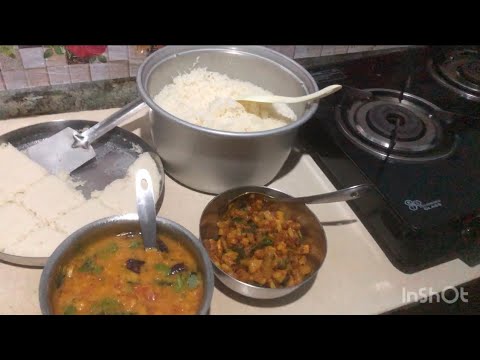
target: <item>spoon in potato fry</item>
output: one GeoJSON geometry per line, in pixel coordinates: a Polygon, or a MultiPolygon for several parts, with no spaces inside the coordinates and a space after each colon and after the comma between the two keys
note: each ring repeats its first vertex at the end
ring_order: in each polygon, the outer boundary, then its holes
{"type": "MultiPolygon", "coordinates": [[[[263,194],[260,187],[258,194],[269,198],[270,201],[286,203],[316,204],[339,202],[354,200],[364,196],[368,191],[372,190],[372,186],[368,184],[360,184],[332,192],[302,197],[282,197],[276,198],[263,194]]],[[[236,197],[232,201],[243,197],[256,192],[253,189],[236,197]]]]}

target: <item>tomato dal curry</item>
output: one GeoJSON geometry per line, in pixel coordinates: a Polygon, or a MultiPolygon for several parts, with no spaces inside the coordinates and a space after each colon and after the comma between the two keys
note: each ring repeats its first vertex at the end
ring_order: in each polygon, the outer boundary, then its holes
{"type": "Polygon", "coordinates": [[[169,314],[195,314],[200,309],[204,290],[202,277],[194,257],[187,249],[176,240],[162,235],[158,241],[158,249],[144,249],[141,235],[128,233],[101,238],[82,248],[61,268],[55,280],[55,290],[53,296],[54,314],[79,314],[102,315],[136,314],[140,315],[169,314]]]}

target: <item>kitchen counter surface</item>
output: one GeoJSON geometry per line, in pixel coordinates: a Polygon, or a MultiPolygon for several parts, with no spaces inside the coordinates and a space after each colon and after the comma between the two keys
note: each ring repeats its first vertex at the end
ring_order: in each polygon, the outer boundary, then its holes
{"type": "MultiPolygon", "coordinates": [[[[346,203],[335,203],[309,206],[325,225],[328,247],[326,260],[313,283],[293,294],[282,299],[263,302],[240,297],[217,283],[212,302],[210,314],[379,314],[395,309],[417,300],[416,296],[422,292],[429,295],[480,277],[480,266],[471,268],[456,260],[410,275],[404,274],[393,267],[371,236],[346,203]],[[346,225],[329,225],[329,223],[348,220],[346,225]]],[[[41,270],[16,266],[0,262],[0,314],[39,314],[38,286],[41,270]]],[[[212,196],[187,189],[167,176],[165,198],[159,214],[181,224],[197,235],[200,214],[212,196]]],[[[287,171],[273,182],[270,186],[297,196],[332,191],[336,189],[308,155],[303,155],[299,160],[293,161],[287,171]]],[[[41,122],[62,119],[101,120],[117,109],[107,109],[0,121],[0,134],[25,126],[41,122]]],[[[122,126],[149,141],[145,115],[122,126]]]]}

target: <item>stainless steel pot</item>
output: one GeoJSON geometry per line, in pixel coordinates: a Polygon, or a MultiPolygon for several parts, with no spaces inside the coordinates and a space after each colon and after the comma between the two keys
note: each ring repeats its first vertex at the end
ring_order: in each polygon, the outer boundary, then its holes
{"type": "MultiPolygon", "coordinates": [[[[318,106],[316,102],[307,104],[299,103],[290,105],[298,119],[284,127],[266,131],[242,133],[216,130],[198,126],[178,118],[167,112],[154,102],[154,97],[180,73],[187,72],[195,66],[202,67],[227,75],[232,78],[251,82],[278,95],[291,96],[300,96],[318,91],[316,83],[309,73],[295,61],[279,53],[264,47],[256,46],[167,46],[150,55],[140,67],[137,77],[137,85],[141,96],[101,123],[91,136],[94,140],[140,110],[150,106],[150,118],[152,137],[157,151],[161,156],[168,174],[188,187],[209,193],[217,194],[235,187],[250,185],[264,185],[270,182],[280,170],[290,153],[299,127],[313,116],[318,106]]],[[[91,139],[85,137],[84,141],[86,145],[91,139]]]]}
{"type": "Polygon", "coordinates": [[[220,131],[197,126],[173,116],[158,106],[153,99],[172,79],[180,73],[188,71],[194,65],[225,74],[233,78],[249,81],[278,95],[299,96],[317,91],[318,87],[309,73],[296,62],[279,53],[264,47],[256,46],[167,46],[155,52],[140,66],[137,81],[141,97],[151,109],[150,116],[152,136],[156,149],[162,158],[167,173],[181,183],[193,189],[216,194],[231,188],[247,185],[264,185],[270,182],[280,170],[290,153],[299,127],[314,115],[318,103],[292,105],[292,110],[297,114],[297,121],[283,127],[267,131],[243,133],[220,131]]]}

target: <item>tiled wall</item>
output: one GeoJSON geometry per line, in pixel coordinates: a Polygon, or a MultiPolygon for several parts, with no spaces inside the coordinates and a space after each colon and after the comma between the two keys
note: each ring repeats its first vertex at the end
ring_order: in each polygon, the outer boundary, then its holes
{"type": "MultiPolygon", "coordinates": [[[[4,46],[0,45],[0,91],[31,88],[45,86],[130,77],[135,76],[139,66],[148,54],[163,46],[159,45],[125,45],[85,46],[24,45],[4,46]]],[[[338,45],[294,46],[288,45],[284,46],[268,46],[293,58],[300,58],[333,55],[382,49],[398,46],[372,45],[338,45]]]]}

